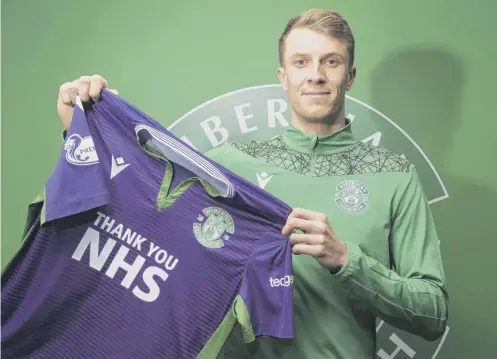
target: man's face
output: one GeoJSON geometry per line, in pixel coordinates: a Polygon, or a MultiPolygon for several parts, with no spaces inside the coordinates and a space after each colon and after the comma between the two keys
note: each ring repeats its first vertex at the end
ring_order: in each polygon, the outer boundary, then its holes
{"type": "Polygon", "coordinates": [[[296,28],[291,31],[286,39],[282,67],[278,69],[278,75],[283,89],[287,92],[294,114],[303,119],[319,122],[337,116],[343,108],[345,96],[345,91],[351,88],[355,75],[355,69],[349,70],[349,57],[346,42],[305,28],[296,28]]]}

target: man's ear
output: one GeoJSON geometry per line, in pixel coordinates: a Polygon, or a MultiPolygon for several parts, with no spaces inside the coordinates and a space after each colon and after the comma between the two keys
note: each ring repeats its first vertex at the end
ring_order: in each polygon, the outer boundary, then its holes
{"type": "Polygon", "coordinates": [[[283,90],[284,90],[286,93],[288,89],[287,82],[287,75],[285,70],[282,66],[277,68],[277,75],[283,90]]]}
{"type": "Polygon", "coordinates": [[[356,77],[357,72],[356,67],[352,67],[352,68],[349,72],[347,82],[346,91],[349,91],[352,87],[356,77]]]}

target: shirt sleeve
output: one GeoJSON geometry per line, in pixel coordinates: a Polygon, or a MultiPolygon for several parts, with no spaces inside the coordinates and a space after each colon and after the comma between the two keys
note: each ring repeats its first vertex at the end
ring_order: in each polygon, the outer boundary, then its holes
{"type": "Polygon", "coordinates": [[[65,136],[65,141],[55,168],[44,187],[44,203],[41,219],[42,223],[80,213],[109,203],[109,194],[99,158],[90,132],[85,113],[79,106],[76,105],[70,127],[65,136]]]}
{"type": "Polygon", "coordinates": [[[235,307],[235,314],[242,327],[245,342],[251,342],[257,337],[294,338],[292,254],[289,241],[280,234],[279,230],[275,229],[267,232],[261,239],[257,248],[252,254],[246,267],[239,294],[239,300],[235,307]]]}
{"type": "Polygon", "coordinates": [[[440,243],[427,199],[414,167],[404,182],[397,190],[392,202],[393,208],[390,244],[392,253],[390,269],[386,267],[375,259],[365,255],[357,244],[346,242],[348,252],[346,265],[337,273],[332,275],[350,289],[351,295],[367,306],[382,319],[393,326],[429,340],[436,340],[444,333],[448,317],[448,294],[446,289],[440,249],[440,243]]]}

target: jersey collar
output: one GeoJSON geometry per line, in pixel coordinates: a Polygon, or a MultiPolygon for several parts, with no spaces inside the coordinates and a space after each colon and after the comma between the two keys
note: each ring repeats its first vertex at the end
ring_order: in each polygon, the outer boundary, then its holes
{"type": "Polygon", "coordinates": [[[329,135],[322,136],[314,135],[309,135],[291,125],[282,136],[282,139],[286,146],[296,151],[304,153],[313,153],[317,155],[327,155],[345,150],[357,143],[357,141],[351,131],[351,121],[346,118],[346,125],[339,130],[329,135]]]}

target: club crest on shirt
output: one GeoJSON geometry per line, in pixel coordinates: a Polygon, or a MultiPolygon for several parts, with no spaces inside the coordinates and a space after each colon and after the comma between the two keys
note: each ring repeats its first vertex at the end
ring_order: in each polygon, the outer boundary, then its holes
{"type": "Polygon", "coordinates": [[[91,136],[83,137],[77,134],[73,134],[67,138],[64,147],[66,154],[66,159],[69,163],[82,166],[95,164],[99,162],[98,156],[94,146],[93,140],[91,136]]]}
{"type": "Polygon", "coordinates": [[[366,186],[362,183],[356,180],[347,180],[342,182],[337,186],[335,194],[335,201],[338,206],[343,210],[350,213],[350,212],[357,213],[362,211],[367,208],[369,196],[369,192],[366,186]]]}
{"type": "Polygon", "coordinates": [[[233,219],[229,213],[218,207],[209,207],[202,210],[202,213],[197,218],[198,222],[195,222],[193,226],[193,231],[195,236],[199,243],[209,248],[220,248],[224,246],[224,241],[229,240],[231,235],[233,235],[235,230],[235,225],[233,219]]]}

